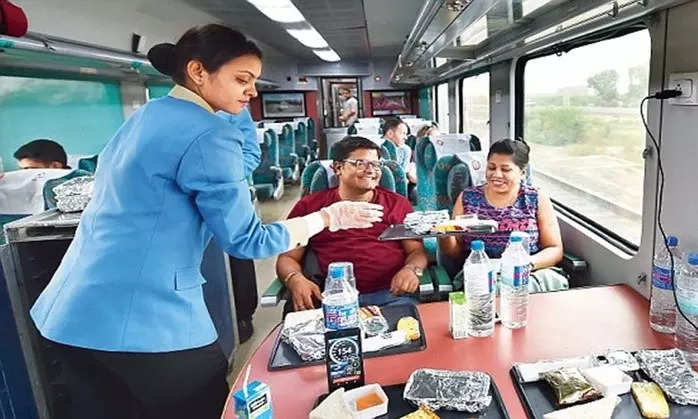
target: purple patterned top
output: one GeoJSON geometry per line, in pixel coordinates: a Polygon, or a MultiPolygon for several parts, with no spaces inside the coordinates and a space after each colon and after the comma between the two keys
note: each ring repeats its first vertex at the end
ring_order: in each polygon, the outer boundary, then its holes
{"type": "Polygon", "coordinates": [[[528,241],[531,255],[538,252],[540,246],[537,220],[538,204],[538,190],[530,185],[522,184],[518,195],[514,203],[510,206],[502,208],[497,208],[491,205],[486,199],[483,185],[466,189],[462,195],[464,214],[477,214],[478,218],[495,220],[499,223],[498,231],[492,234],[481,235],[469,234],[463,236],[466,245],[473,240],[479,239],[484,241],[486,252],[490,258],[500,258],[508,243],[510,232],[515,231],[522,231],[529,234],[528,241]]]}

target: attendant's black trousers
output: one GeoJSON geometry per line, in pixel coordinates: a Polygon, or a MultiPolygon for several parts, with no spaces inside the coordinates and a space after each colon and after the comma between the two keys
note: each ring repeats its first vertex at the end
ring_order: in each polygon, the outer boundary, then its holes
{"type": "Polygon", "coordinates": [[[103,418],[108,419],[175,419],[219,419],[229,391],[226,381],[227,362],[217,342],[200,348],[181,351],[158,353],[105,352],[52,343],[56,347],[59,360],[65,364],[60,374],[64,385],[68,385],[68,400],[61,404],[63,412],[56,412],[60,418],[87,419],[103,418]]]}

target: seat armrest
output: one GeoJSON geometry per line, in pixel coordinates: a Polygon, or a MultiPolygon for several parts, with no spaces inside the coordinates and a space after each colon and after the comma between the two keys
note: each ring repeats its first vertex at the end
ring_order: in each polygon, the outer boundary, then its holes
{"type": "Polygon", "coordinates": [[[573,255],[568,253],[564,253],[561,261],[559,264],[562,269],[566,272],[571,274],[574,273],[581,273],[587,271],[587,264],[584,260],[573,255]]]}
{"type": "Polygon", "coordinates": [[[260,303],[262,307],[274,307],[278,305],[281,301],[287,299],[287,290],[284,284],[276,277],[270,284],[264,292],[260,299],[260,303]]]}

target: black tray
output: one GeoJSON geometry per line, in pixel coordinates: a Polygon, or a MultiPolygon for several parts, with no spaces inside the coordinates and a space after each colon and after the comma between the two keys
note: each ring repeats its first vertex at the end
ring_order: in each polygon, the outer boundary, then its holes
{"type": "MultiPolygon", "coordinates": [[[[500,393],[493,379],[491,379],[491,385],[490,390],[492,397],[492,401],[487,409],[483,412],[479,414],[444,410],[439,410],[435,413],[442,419],[470,418],[493,419],[509,419],[509,415],[500,393]]],[[[379,418],[399,418],[412,412],[418,409],[403,399],[403,395],[405,384],[406,383],[388,386],[381,386],[389,399],[388,412],[386,415],[379,416],[379,418]]],[[[329,395],[325,394],[318,398],[314,406],[316,406],[329,395]]]]}
{"type": "MultiPolygon", "coordinates": [[[[518,394],[524,406],[529,418],[536,419],[542,419],[544,414],[557,410],[556,405],[555,396],[546,381],[542,380],[528,383],[524,383],[516,368],[512,366],[510,373],[515,385],[518,394]]],[[[620,396],[621,402],[615,409],[612,419],[633,419],[642,418],[640,411],[630,392],[620,396]]],[[[667,400],[670,408],[670,418],[678,418],[683,419],[698,418],[698,406],[684,406],[673,403],[667,396],[667,400]]],[[[629,373],[635,381],[649,381],[647,377],[641,372],[629,373]]]]}
{"type": "MultiPolygon", "coordinates": [[[[424,350],[427,345],[425,332],[419,315],[415,305],[408,304],[404,305],[400,305],[381,307],[381,310],[388,323],[390,331],[394,331],[400,318],[408,316],[414,317],[418,321],[421,335],[420,339],[416,341],[412,341],[399,346],[385,349],[381,351],[364,353],[364,358],[392,355],[396,354],[420,351],[424,350]]],[[[280,340],[280,332],[277,336],[267,367],[269,371],[304,367],[314,365],[319,365],[324,364],[324,360],[314,361],[303,361],[291,346],[280,340]]]]}
{"type": "Polygon", "coordinates": [[[404,224],[398,224],[396,225],[391,225],[379,236],[379,240],[385,241],[394,240],[407,240],[412,239],[417,240],[427,238],[437,237],[460,236],[468,234],[487,234],[495,232],[493,228],[447,232],[441,233],[429,233],[420,235],[407,228],[404,224]]]}

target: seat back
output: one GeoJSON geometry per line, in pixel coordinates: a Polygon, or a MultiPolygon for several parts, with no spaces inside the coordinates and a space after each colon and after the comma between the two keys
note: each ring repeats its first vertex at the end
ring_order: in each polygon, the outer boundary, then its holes
{"type": "Polygon", "coordinates": [[[417,142],[417,138],[416,135],[409,135],[406,140],[406,144],[411,148],[413,156],[415,155],[416,146],[417,142]]]}
{"type": "Polygon", "coordinates": [[[301,175],[301,196],[305,196],[310,193],[311,185],[313,177],[318,170],[323,170],[323,164],[331,164],[332,160],[315,160],[307,165],[303,171],[301,175]]]}
{"type": "Polygon", "coordinates": [[[301,153],[305,154],[301,156],[305,158],[308,157],[304,148],[308,146],[307,137],[307,130],[306,126],[304,122],[298,122],[295,132],[296,151],[297,149],[300,157],[300,154],[301,153]]]}
{"type": "Polygon", "coordinates": [[[95,155],[87,158],[83,158],[78,161],[78,169],[86,171],[86,172],[95,173],[97,166],[98,159],[98,155],[97,154],[95,155]]]}
{"type": "Polygon", "coordinates": [[[296,154],[295,133],[291,124],[285,124],[282,129],[282,133],[279,137],[279,162],[282,167],[287,167],[296,164],[292,155],[296,154]]]}
{"type": "Polygon", "coordinates": [[[313,141],[311,140],[316,140],[316,128],[314,120],[312,118],[308,118],[307,123],[307,132],[308,140],[313,141]]]}
{"type": "Polygon", "coordinates": [[[486,166],[486,154],[481,151],[472,151],[448,155],[440,158],[436,166],[434,175],[435,181],[436,206],[438,210],[447,209],[450,213],[459,195],[464,189],[484,183],[485,170],[486,166]]]}
{"type": "MultiPolygon", "coordinates": [[[[419,139],[416,146],[417,184],[418,206],[419,210],[434,210],[438,208],[436,201],[435,179],[434,175],[437,164],[440,158],[462,152],[467,152],[472,150],[476,143],[470,140],[474,137],[468,134],[449,134],[438,136],[434,138],[426,137],[419,139]]],[[[477,142],[479,146],[479,139],[477,142]]]]}
{"type": "Polygon", "coordinates": [[[44,185],[43,190],[43,194],[45,206],[47,210],[56,208],[57,205],[54,191],[53,190],[55,187],[69,180],[77,177],[86,176],[91,176],[94,174],[85,170],[76,169],[64,176],[59,178],[48,180],[44,185]]]}
{"type": "Polygon", "coordinates": [[[381,157],[386,160],[390,160],[395,161],[397,160],[397,148],[393,142],[389,140],[385,140],[381,145],[381,157]]]}
{"type": "Polygon", "coordinates": [[[261,164],[253,171],[252,178],[254,184],[272,183],[273,176],[271,168],[279,166],[278,138],[274,130],[269,129],[264,132],[263,138],[263,142],[259,143],[261,154],[261,164]]]}

